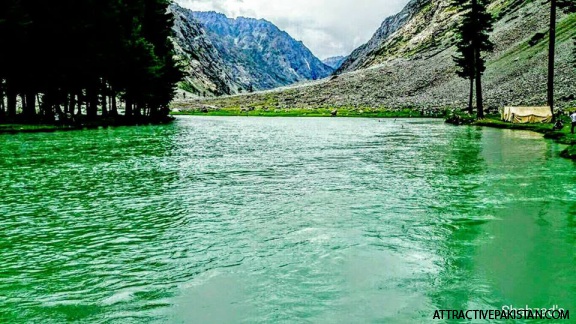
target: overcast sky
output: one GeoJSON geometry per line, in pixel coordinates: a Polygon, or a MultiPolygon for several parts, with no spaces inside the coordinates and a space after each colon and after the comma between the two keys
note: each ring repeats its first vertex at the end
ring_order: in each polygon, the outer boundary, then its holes
{"type": "Polygon", "coordinates": [[[317,56],[322,59],[333,56],[350,54],[352,50],[368,41],[386,17],[399,12],[409,0],[176,0],[184,7],[199,11],[215,11],[223,13],[232,18],[240,16],[255,18],[263,18],[273,23],[296,39],[302,41],[317,56]]]}

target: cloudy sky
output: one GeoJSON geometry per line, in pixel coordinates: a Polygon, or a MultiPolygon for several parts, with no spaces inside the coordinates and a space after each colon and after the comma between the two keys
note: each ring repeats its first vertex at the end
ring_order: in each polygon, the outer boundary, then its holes
{"type": "Polygon", "coordinates": [[[400,11],[409,0],[177,0],[182,6],[199,11],[208,11],[212,10],[223,13],[230,17],[236,17],[241,16],[253,18],[263,18],[272,22],[280,28],[286,31],[294,38],[302,41],[317,56],[322,59],[338,55],[347,55],[354,49],[368,41],[385,18],[400,11]]]}

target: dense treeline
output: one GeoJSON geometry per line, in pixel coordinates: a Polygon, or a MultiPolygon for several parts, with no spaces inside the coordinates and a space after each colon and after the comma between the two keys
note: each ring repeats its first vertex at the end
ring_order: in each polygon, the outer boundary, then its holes
{"type": "Polygon", "coordinates": [[[21,119],[47,121],[73,119],[96,120],[98,116],[117,117],[122,108],[127,119],[149,116],[153,118],[162,118],[168,115],[168,105],[174,94],[175,84],[183,77],[173,57],[173,46],[169,38],[172,28],[172,16],[167,13],[168,0],[70,0],[48,1],[22,0],[1,0],[0,6],[0,118],[13,120],[21,107],[21,119]]]}

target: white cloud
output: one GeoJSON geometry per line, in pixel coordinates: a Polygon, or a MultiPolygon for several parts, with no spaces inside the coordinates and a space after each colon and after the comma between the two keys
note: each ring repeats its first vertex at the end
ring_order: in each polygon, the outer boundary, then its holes
{"type": "Polygon", "coordinates": [[[399,12],[409,0],[266,0],[176,0],[182,6],[199,11],[208,11],[213,10],[234,18],[240,16],[269,20],[298,40],[302,40],[306,46],[310,48],[314,54],[321,58],[339,55],[347,55],[353,50],[369,40],[385,18],[399,12]]]}

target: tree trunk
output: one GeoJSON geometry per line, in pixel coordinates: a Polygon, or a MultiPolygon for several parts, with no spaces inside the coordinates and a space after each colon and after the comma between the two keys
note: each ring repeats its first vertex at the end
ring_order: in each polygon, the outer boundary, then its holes
{"type": "Polygon", "coordinates": [[[114,117],[118,116],[117,103],[116,98],[116,94],[114,90],[112,90],[111,97],[111,113],[114,117]]]}
{"type": "Polygon", "coordinates": [[[38,106],[41,102],[41,99],[39,93],[36,93],[36,101],[38,104],[38,106]]]}
{"type": "Polygon", "coordinates": [[[106,82],[107,81],[102,80],[101,96],[102,106],[102,115],[103,117],[107,117],[108,115],[107,98],[108,88],[106,82]]]}
{"type": "Polygon", "coordinates": [[[127,117],[131,117],[133,114],[133,105],[132,100],[129,95],[127,95],[125,101],[125,116],[127,117]]]}
{"type": "Polygon", "coordinates": [[[474,87],[474,78],[472,75],[470,78],[469,101],[468,106],[468,112],[471,116],[473,113],[473,105],[474,87]]]}
{"type": "Polygon", "coordinates": [[[87,98],[88,102],[87,111],[87,116],[88,118],[93,120],[97,118],[98,97],[96,89],[96,87],[92,86],[87,89],[87,98]]]}
{"type": "MultiPolygon", "coordinates": [[[[42,116],[50,117],[52,109],[52,106],[57,98],[55,97],[53,98],[51,102],[49,100],[45,102],[50,104],[49,105],[44,103],[44,102],[46,95],[43,95],[42,100],[41,99],[39,95],[40,94],[36,94],[36,103],[38,104],[39,110],[39,114],[42,116]]],[[[47,98],[50,99],[50,97],[47,98]]]]}
{"type": "MultiPolygon", "coordinates": [[[[473,57],[473,63],[474,69],[473,74],[475,78],[476,84],[476,95],[477,117],[479,119],[483,119],[484,117],[483,101],[482,90],[482,85],[481,81],[482,77],[482,64],[480,46],[477,39],[473,37],[472,41],[473,57]]],[[[472,0],[472,16],[477,17],[478,0],[472,0]]],[[[479,26],[480,23],[477,20],[476,22],[479,26]]]]}
{"type": "Polygon", "coordinates": [[[53,107],[55,103],[57,98],[54,93],[49,93],[43,94],[43,99],[41,104],[40,105],[40,109],[41,113],[47,120],[54,121],[54,118],[53,107]]]}
{"type": "Polygon", "coordinates": [[[62,112],[62,114],[66,114],[69,106],[69,101],[70,99],[68,95],[66,93],[63,97],[64,101],[63,101],[62,105],[64,108],[62,112]]]}
{"type": "Polygon", "coordinates": [[[548,74],[547,97],[547,101],[552,113],[552,122],[556,121],[555,120],[554,109],[554,80],[555,54],[556,32],[556,16],[557,0],[551,0],[550,3],[551,8],[550,13],[549,43],[548,74]]]}
{"type": "Polygon", "coordinates": [[[21,108],[22,114],[26,115],[25,114],[26,110],[27,112],[26,102],[26,98],[24,94],[20,94],[21,106],[21,108]]]}
{"type": "Polygon", "coordinates": [[[141,104],[140,103],[136,103],[135,105],[134,114],[135,116],[140,117],[142,114],[141,108],[141,104]]]}
{"type": "Polygon", "coordinates": [[[3,84],[3,80],[1,78],[0,81],[0,117],[4,117],[6,113],[4,100],[5,96],[3,84]]]}
{"type": "Polygon", "coordinates": [[[102,115],[103,117],[107,117],[108,115],[107,101],[107,97],[105,93],[103,93],[101,98],[102,102],[102,115]]]}
{"type": "Polygon", "coordinates": [[[475,72],[476,78],[476,92],[477,114],[477,118],[479,119],[483,119],[484,117],[483,101],[482,86],[482,70],[479,64],[481,56],[480,51],[477,47],[475,50],[476,70],[476,74],[475,72]]]}
{"type": "Polygon", "coordinates": [[[82,108],[83,102],[82,91],[79,91],[77,97],[78,95],[78,103],[77,101],[78,107],[77,116],[81,116],[82,114],[82,108]]]}
{"type": "Polygon", "coordinates": [[[32,92],[28,92],[26,95],[26,104],[23,112],[26,117],[30,117],[31,118],[35,116],[36,114],[36,93],[32,92]]]}
{"type": "Polygon", "coordinates": [[[76,97],[74,93],[70,93],[69,98],[70,96],[68,110],[67,112],[72,115],[74,115],[74,109],[76,105],[76,97]]]}
{"type": "Polygon", "coordinates": [[[6,91],[7,99],[7,116],[10,117],[15,117],[16,115],[17,95],[17,94],[14,90],[13,86],[11,86],[8,82],[6,91]]]}

